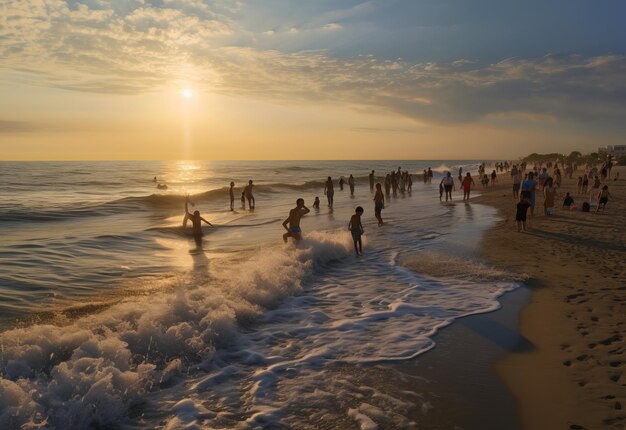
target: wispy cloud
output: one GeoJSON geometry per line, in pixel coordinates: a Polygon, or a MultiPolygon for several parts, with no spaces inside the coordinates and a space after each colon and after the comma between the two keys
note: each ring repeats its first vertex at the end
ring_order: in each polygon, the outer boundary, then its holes
{"type": "Polygon", "coordinates": [[[0,118],[0,133],[18,133],[36,131],[40,130],[41,126],[33,123],[24,121],[2,120],[0,118]]]}
{"type": "MultiPolygon", "coordinates": [[[[256,48],[235,42],[240,29],[235,18],[241,4],[235,0],[207,3],[198,0],[126,1],[99,0],[81,3],[52,0],[27,2],[17,0],[6,3],[4,13],[0,14],[0,54],[4,68],[26,70],[36,73],[50,86],[83,92],[132,94],[156,90],[183,78],[216,91],[277,101],[332,102],[397,114],[423,122],[458,123],[513,117],[521,121],[568,121],[618,124],[626,124],[626,57],[619,55],[582,56],[576,55],[550,55],[534,58],[509,58],[494,64],[482,65],[469,59],[420,63],[383,59],[368,55],[336,57],[324,50],[290,52],[256,48]]],[[[326,14],[324,23],[264,32],[266,36],[309,31],[330,34],[329,30],[342,30],[341,19],[374,8],[372,1],[351,8],[326,14]]]]}

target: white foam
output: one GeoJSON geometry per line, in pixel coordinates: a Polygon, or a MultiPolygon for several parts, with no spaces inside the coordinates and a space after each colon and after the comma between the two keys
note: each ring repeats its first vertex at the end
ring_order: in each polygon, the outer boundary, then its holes
{"type": "MultiPolygon", "coordinates": [[[[349,374],[338,378],[333,366],[366,367],[376,363],[409,359],[434,347],[432,335],[461,316],[498,309],[497,296],[514,287],[513,279],[484,265],[470,275],[466,264],[451,274],[446,268],[460,266],[463,260],[444,260],[441,254],[406,254],[416,244],[437,240],[442,234],[431,232],[440,225],[449,238],[448,217],[441,217],[424,232],[414,226],[413,208],[402,209],[399,199],[389,204],[390,222],[380,229],[368,226],[364,254],[355,260],[352,240],[347,230],[308,233],[300,245],[259,242],[259,248],[206,262],[202,269],[177,278],[168,290],[147,289],[149,295],[136,297],[62,327],[40,325],[1,333],[0,372],[0,423],[11,427],[46,425],[57,428],[136,425],[129,414],[150,410],[141,419],[143,425],[164,425],[168,428],[252,428],[284,424],[293,428],[314,428],[308,420],[324,411],[340,424],[356,420],[360,426],[406,427],[411,424],[404,419],[411,404],[359,384],[349,374]]],[[[308,229],[325,218],[306,218],[308,229]]],[[[333,216],[345,218],[338,208],[333,216]]],[[[425,402],[421,402],[423,412],[429,410],[425,402]]]]}
{"type": "MultiPolygon", "coordinates": [[[[280,245],[252,255],[242,266],[216,271],[214,277],[201,283],[196,279],[178,279],[173,293],[154,294],[120,303],[100,313],[82,318],[67,326],[39,325],[6,331],[0,335],[2,350],[0,357],[3,377],[0,381],[0,423],[13,426],[34,425],[47,419],[52,428],[86,428],[93,424],[100,426],[112,426],[123,421],[131,407],[159,385],[170,381],[180,373],[185,363],[210,360],[216,350],[235,343],[240,325],[249,324],[267,308],[275,306],[287,297],[301,291],[301,280],[317,265],[322,265],[347,254],[350,248],[347,235],[310,234],[299,248],[280,245]]],[[[188,403],[181,403],[176,411],[178,423],[192,429],[194,425],[188,403]]],[[[218,374],[198,385],[198,389],[219,378],[218,374]]],[[[221,374],[228,374],[227,367],[221,374]]]]}

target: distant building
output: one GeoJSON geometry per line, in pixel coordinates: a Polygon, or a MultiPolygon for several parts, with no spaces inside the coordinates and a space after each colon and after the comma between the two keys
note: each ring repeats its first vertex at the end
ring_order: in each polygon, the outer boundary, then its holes
{"type": "Polygon", "coordinates": [[[624,156],[626,156],[626,145],[609,145],[607,146],[598,148],[598,152],[599,154],[610,155],[618,158],[624,156]]]}

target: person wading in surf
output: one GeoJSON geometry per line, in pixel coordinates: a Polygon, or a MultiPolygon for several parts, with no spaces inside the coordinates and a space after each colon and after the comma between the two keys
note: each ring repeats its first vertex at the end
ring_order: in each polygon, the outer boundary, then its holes
{"type": "Polygon", "coordinates": [[[302,231],[300,227],[300,221],[302,216],[310,212],[310,211],[304,204],[304,199],[298,198],[296,202],[296,206],[294,209],[290,210],[288,218],[282,223],[283,227],[288,231],[283,236],[284,243],[287,243],[289,237],[293,237],[297,241],[303,239],[301,235],[302,231]]]}

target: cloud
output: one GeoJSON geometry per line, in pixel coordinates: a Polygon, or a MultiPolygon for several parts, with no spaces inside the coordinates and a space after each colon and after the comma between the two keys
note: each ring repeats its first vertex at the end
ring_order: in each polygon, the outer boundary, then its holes
{"type": "Polygon", "coordinates": [[[328,23],[322,27],[322,29],[327,30],[336,30],[344,28],[341,25],[337,23],[328,23]]]}
{"type": "MultiPolygon", "coordinates": [[[[626,120],[626,57],[619,55],[582,56],[578,55],[549,55],[533,58],[515,57],[485,65],[463,58],[446,63],[380,59],[371,55],[335,57],[325,50],[287,52],[248,46],[236,37],[244,31],[237,25],[236,14],[242,4],[235,0],[206,3],[199,0],[124,1],[102,0],[70,3],[60,0],[25,2],[17,0],[8,2],[7,12],[0,15],[0,53],[4,68],[34,72],[49,86],[84,92],[133,94],[157,90],[182,79],[221,93],[266,99],[281,103],[313,103],[321,101],[401,115],[423,123],[461,123],[481,121],[501,121],[506,118],[535,123],[564,121],[622,127],[626,120]]],[[[320,33],[341,28],[340,18],[373,8],[371,1],[354,8],[330,14],[315,29],[320,33]]],[[[286,31],[300,31],[295,26],[286,31]]],[[[264,35],[274,35],[274,29],[264,35]]]]}
{"type": "Polygon", "coordinates": [[[0,118],[0,133],[18,133],[36,131],[40,130],[41,126],[33,123],[24,121],[2,120],[0,118]]]}

